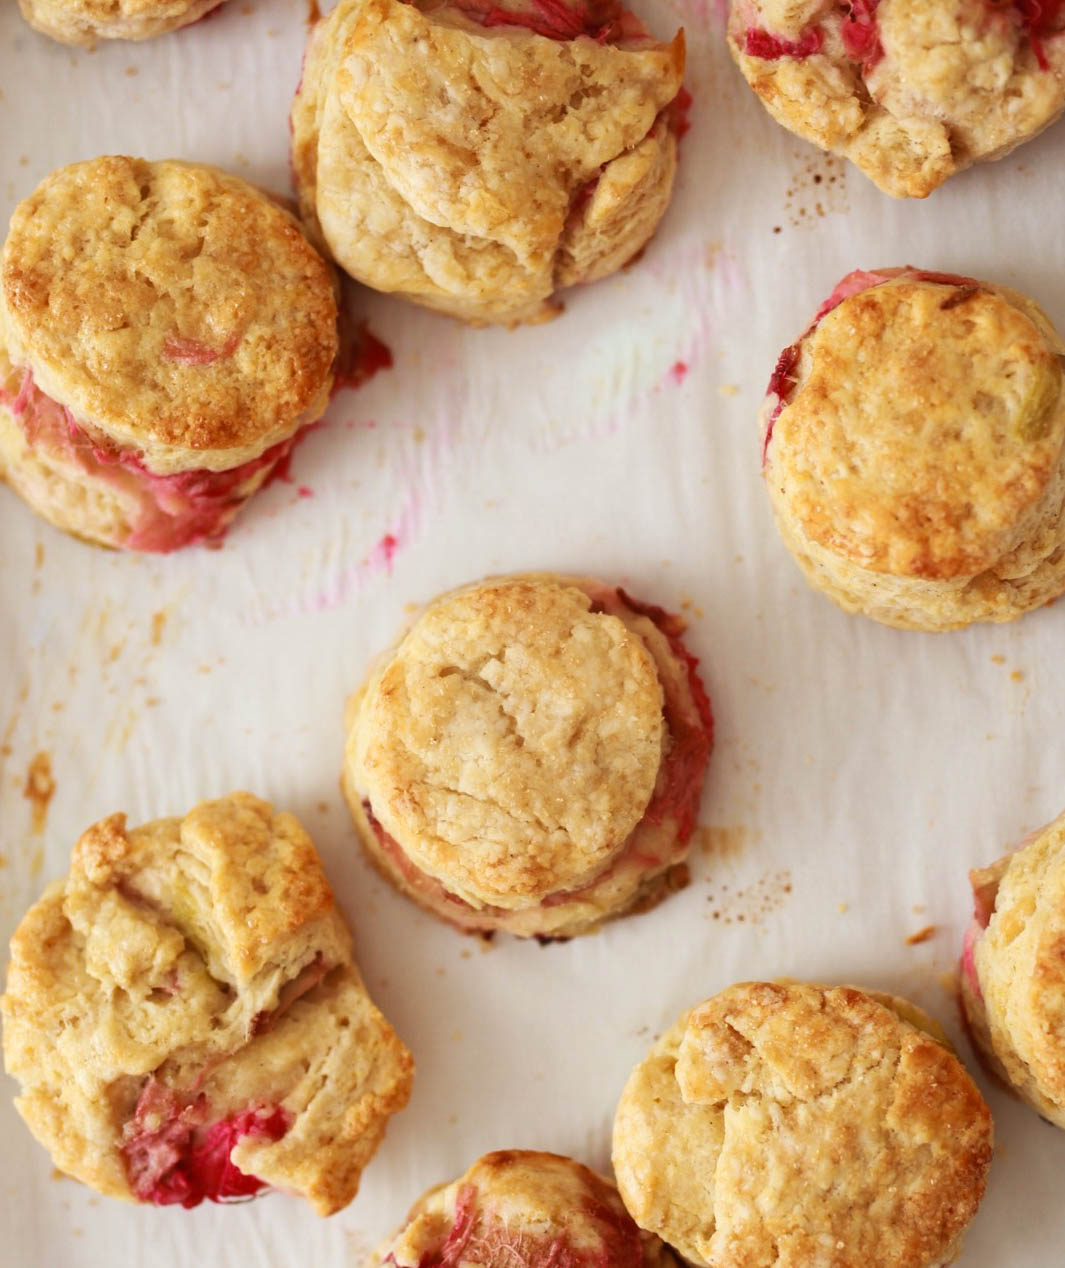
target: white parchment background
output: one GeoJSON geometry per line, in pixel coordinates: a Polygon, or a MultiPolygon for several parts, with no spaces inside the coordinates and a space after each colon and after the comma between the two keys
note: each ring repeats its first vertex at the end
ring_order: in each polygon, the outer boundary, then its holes
{"type": "MultiPolygon", "coordinates": [[[[100,816],[124,808],[134,824],[244,786],[299,814],[315,838],[355,933],[367,984],[418,1060],[413,1103],[393,1124],[353,1206],[326,1222],[283,1195],[231,1208],[146,1210],[107,1200],[61,1178],[18,1119],[0,1079],[0,1263],[21,1268],[76,1268],[115,1262],[205,1268],[356,1264],[426,1186],[454,1175],[491,1147],[546,1147],[606,1166],[612,1108],[629,1069],[677,1012],[737,979],[781,974],[874,985],[911,996],[945,1021],[971,1064],[945,984],[968,912],[966,871],[1065,807],[1065,605],[1010,625],[935,637],[895,632],[846,616],[807,589],[773,532],[761,484],[755,412],[775,357],[846,270],[907,263],[983,276],[1029,291],[1065,327],[1065,236],[1060,232],[1065,131],[1060,127],[997,165],[961,176],[925,203],[894,204],[848,168],[809,149],[773,125],[727,60],[720,4],[701,0],[646,0],[636,7],[660,36],[686,25],[694,106],[675,203],[643,260],[621,276],[571,296],[559,321],[518,332],[479,331],[367,294],[365,312],[395,352],[396,369],[335,400],[330,422],[297,450],[293,485],[274,484],[245,514],[222,550],[158,558],[115,557],[61,536],[0,488],[0,935],[5,940],[46,881],[63,873],[76,834],[100,816]],[[485,573],[528,568],[591,571],[689,615],[719,724],[690,888],[654,912],[564,946],[498,942],[489,952],[438,925],[390,892],[362,862],[337,788],[344,697],[403,619],[405,605],[485,573]],[[23,790],[32,757],[48,753],[57,783],[44,831],[35,835],[23,790]],[[904,939],[931,923],[935,935],[914,947],[904,939]],[[380,543],[389,534],[399,543],[390,565],[380,543]]],[[[299,74],[306,15],[302,0],[233,0],[207,23],[151,43],[73,52],[30,32],[9,0],[0,15],[0,212],[5,216],[53,167],[108,151],[209,161],[281,191],[287,188],[287,105],[299,74]]],[[[965,1268],[1031,1268],[1063,1262],[1065,1138],[976,1074],[995,1111],[998,1145],[987,1199],[966,1241],[965,1268]]]]}

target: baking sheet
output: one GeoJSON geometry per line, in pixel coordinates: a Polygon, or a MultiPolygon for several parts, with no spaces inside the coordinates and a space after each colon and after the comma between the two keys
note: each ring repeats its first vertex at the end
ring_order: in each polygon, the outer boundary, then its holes
{"type": "MultiPolygon", "coordinates": [[[[966,872],[1064,807],[1065,607],[1052,607],[1012,625],[937,636],[898,633],[846,615],[807,589],[774,533],[761,484],[755,413],[775,357],[848,269],[908,263],[991,278],[1030,292],[1065,328],[1065,243],[1059,225],[1065,125],[997,164],[959,177],[925,203],[894,204],[847,166],[818,154],[772,124],[727,59],[720,2],[665,0],[635,5],[659,36],[685,25],[694,104],[674,206],[644,258],[618,277],[572,294],[556,323],[517,331],[477,331],[368,293],[364,312],[395,353],[395,369],[334,400],[329,422],[297,449],[291,485],[275,484],[246,510],[222,551],[119,558],[64,538],[0,488],[0,936],[5,940],[89,822],[122,808],[135,824],[243,786],[298,814],[312,833],[350,922],[369,989],[417,1057],[413,1102],[393,1123],[353,1205],[328,1221],[279,1194],[238,1207],[152,1210],[105,1200],[60,1177],[13,1112],[4,1075],[0,1111],[0,1263],[58,1268],[126,1262],[182,1266],[356,1265],[425,1187],[455,1175],[492,1147],[545,1147],[607,1166],[612,1108],[631,1066],[679,1011],[739,978],[786,975],[866,984],[906,994],[942,1018],[973,1065],[957,1024],[949,978],[968,913],[966,872]],[[593,573],[688,615],[719,724],[689,888],[656,910],[564,946],[498,941],[486,952],[397,898],[362,862],[338,789],[344,698],[413,604],[481,574],[533,567],[593,573]],[[27,776],[49,762],[55,787],[46,808],[26,796],[27,776]]],[[[2,217],[55,166],[109,151],[210,161],[278,191],[287,189],[287,107],[299,74],[307,13],[301,0],[232,0],[206,23],[151,43],[72,51],[33,34],[9,0],[0,14],[2,217]]],[[[994,1110],[998,1143],[987,1199],[965,1243],[964,1268],[1054,1266],[1065,1238],[1065,1138],[974,1072],[994,1110]]]]}

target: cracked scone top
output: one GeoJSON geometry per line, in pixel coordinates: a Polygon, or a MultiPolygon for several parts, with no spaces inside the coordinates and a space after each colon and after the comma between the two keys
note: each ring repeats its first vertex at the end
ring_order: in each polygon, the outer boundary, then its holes
{"type": "Polygon", "coordinates": [[[21,12],[29,24],[42,33],[64,43],[92,48],[99,39],[145,40],[193,23],[218,7],[225,0],[19,0],[21,12]]]}
{"type": "Polygon", "coordinates": [[[640,1230],[628,1215],[612,1183],[568,1157],[535,1151],[509,1150],[487,1153],[454,1182],[431,1189],[412,1208],[403,1226],[377,1250],[370,1268],[422,1268],[426,1265],[474,1264],[484,1268],[677,1268],[677,1261],[658,1239],[640,1230]]]}
{"type": "Polygon", "coordinates": [[[412,1073],[411,1057],[367,995],[353,961],[350,934],[337,910],[316,851],[297,820],[245,792],[196,806],[189,814],[127,830],[121,814],[88,828],[75,846],[69,877],[52,885],[16,929],[2,1010],[4,1063],[23,1088],[15,1106],[61,1171],[110,1196],[169,1206],[253,1195],[268,1185],[305,1197],[323,1215],[349,1203],[392,1115],[407,1103],[412,1073]]]}
{"type": "Polygon", "coordinates": [[[810,583],[847,609],[902,628],[946,630],[978,621],[1009,621],[1065,592],[1065,400],[1061,340],[1037,304],[1016,292],[975,279],[906,268],[851,273],[841,282],[798,341],[783,352],[771,379],[762,417],[764,476],[777,527],[810,583]]]}
{"type": "Polygon", "coordinates": [[[676,163],[676,129],[667,111],[680,92],[684,66],[684,36],[658,45],[616,0],[508,1],[500,5],[464,0],[444,4],[385,0],[342,0],[311,36],[292,113],[292,164],[304,220],[340,266],[360,282],[471,321],[513,323],[553,316],[552,296],[557,289],[607,276],[635,256],[651,237],[669,202],[676,163]]]}
{"type": "Polygon", "coordinates": [[[302,428],[325,413],[338,345],[333,271],[306,239],[296,219],[256,188],[219,170],[188,163],[105,156],[56,170],[16,208],[0,261],[0,475],[37,511],[66,531],[103,545],[165,552],[193,542],[217,540],[238,510],[288,453],[302,428]]]}
{"type": "Polygon", "coordinates": [[[728,46],[743,75],[775,119],[800,137],[849,159],[884,191],[897,197],[923,197],[972,162],[1000,158],[1053,122],[1065,106],[1065,6],[1058,0],[782,0],[732,0],[728,46]]]}
{"type": "Polygon", "coordinates": [[[396,886],[436,915],[469,932],[504,930],[523,936],[568,936],[592,929],[607,918],[653,902],[685,880],[681,866],[688,850],[712,738],[711,711],[691,657],[680,640],[683,622],[600,582],[545,574],[490,579],[435,599],[349,703],[343,787],[363,842],[371,857],[396,886]]]}
{"type": "Polygon", "coordinates": [[[613,1159],[620,1193],[634,1219],[700,1268],[936,1268],[951,1262],[983,1195],[992,1154],[992,1118],[978,1090],[929,1017],[904,1001],[847,987],[831,988],[794,983],[740,983],[687,1012],[656,1044],[628,1080],[615,1117],[613,1159]]]}
{"type": "Polygon", "coordinates": [[[1043,1116],[1060,1127],[1065,1127],[1065,814],[1028,837],[1018,848],[989,866],[971,871],[975,913],[965,936],[960,973],[960,994],[971,1036],[995,1073],[1043,1116]]]}

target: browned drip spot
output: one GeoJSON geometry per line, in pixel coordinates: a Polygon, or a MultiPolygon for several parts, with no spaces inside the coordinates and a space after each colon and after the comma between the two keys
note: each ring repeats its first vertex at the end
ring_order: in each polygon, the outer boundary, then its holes
{"type": "Polygon", "coordinates": [[[306,22],[309,27],[317,23],[321,17],[321,13],[318,0],[308,0],[307,7],[306,22]]]}
{"type": "Polygon", "coordinates": [[[759,841],[761,834],[756,830],[752,831],[744,825],[699,825],[693,835],[693,841],[704,854],[720,859],[733,857],[739,854],[747,844],[759,841]]]}
{"type": "Polygon", "coordinates": [[[156,648],[160,645],[167,620],[167,614],[165,610],[159,610],[152,615],[151,622],[151,645],[156,648]]]}
{"type": "Polygon", "coordinates": [[[918,945],[927,941],[934,937],[937,931],[937,926],[933,924],[929,924],[905,939],[905,944],[911,946],[918,945]]]}
{"type": "Polygon", "coordinates": [[[56,789],[56,784],[52,774],[50,754],[42,751],[35,754],[29,765],[23,795],[32,805],[32,831],[34,835],[41,835],[46,825],[49,805],[56,789]]]}

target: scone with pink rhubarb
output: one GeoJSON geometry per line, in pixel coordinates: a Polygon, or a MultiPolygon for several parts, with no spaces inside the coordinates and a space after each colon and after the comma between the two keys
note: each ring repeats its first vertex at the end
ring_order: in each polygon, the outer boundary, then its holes
{"type": "Polygon", "coordinates": [[[975,912],[965,936],[960,971],[960,994],[970,1034],[985,1059],[998,1076],[1046,1119],[1065,1128],[1065,814],[1027,838],[1016,849],[987,867],[970,872],[975,912]]]}
{"type": "Polygon", "coordinates": [[[195,542],[216,543],[239,510],[291,451],[302,430],[324,413],[332,386],[338,342],[334,273],[303,235],[297,220],[258,189],[215,169],[188,163],[105,156],[52,172],[16,209],[0,261],[0,475],[33,509],[60,528],[98,545],[164,553],[195,542]]]}
{"type": "Polygon", "coordinates": [[[313,845],[297,819],[244,792],[195,806],[188,814],[129,829],[119,814],[91,826],[75,845],[69,876],[54,883],[28,913],[13,936],[6,994],[1,999],[5,1068],[22,1086],[15,1106],[59,1170],[110,1196],[159,1205],[225,1202],[275,1188],[306,1198],[321,1215],[349,1204],[392,1115],[408,1101],[412,1059],[362,987],[351,943],[313,845]]]}
{"type": "Polygon", "coordinates": [[[1060,0],[732,0],[728,42],[734,61],[773,117],[790,131],[828,151],[847,157],[884,191],[897,197],[925,197],[953,174],[978,161],[999,159],[1055,121],[1065,108],[1065,7],[1060,0]]]}
{"type": "Polygon", "coordinates": [[[363,844],[374,863],[397,888],[443,920],[466,932],[561,938],[591,931],[609,918],[649,906],[686,881],[686,864],[712,740],[711,710],[678,618],[598,580],[542,574],[493,578],[444,595],[430,604],[393,649],[382,658],[348,706],[343,788],[363,844]]]}
{"type": "Polygon", "coordinates": [[[980,621],[1007,622],[1065,593],[1065,344],[1035,302],[1006,287],[968,277],[909,268],[853,272],[842,280],[798,340],[779,355],[761,415],[763,472],[777,528],[810,583],[845,609],[902,628],[940,632],[980,621]]]}
{"type": "Polygon", "coordinates": [[[293,173],[305,222],[316,241],[347,273],[364,284],[476,323],[540,321],[557,313],[556,290],[612,274],[637,254],[651,238],[670,201],[675,173],[685,57],[683,33],[659,44],[618,0],[343,0],[313,30],[291,116],[293,173]]]}
{"type": "Polygon", "coordinates": [[[19,6],[27,22],[38,31],[63,43],[93,48],[99,39],[140,40],[152,38],[199,21],[218,7],[225,0],[19,0],[19,6]]]}
{"type": "Polygon", "coordinates": [[[371,1261],[371,1268],[423,1268],[427,1265],[476,1265],[481,1268],[675,1268],[679,1263],[657,1238],[640,1230],[626,1211],[612,1183],[568,1157],[542,1152],[509,1150],[485,1154],[457,1180],[430,1190],[414,1205],[402,1227],[381,1246],[371,1261]]]}

